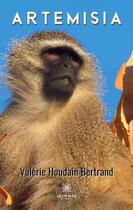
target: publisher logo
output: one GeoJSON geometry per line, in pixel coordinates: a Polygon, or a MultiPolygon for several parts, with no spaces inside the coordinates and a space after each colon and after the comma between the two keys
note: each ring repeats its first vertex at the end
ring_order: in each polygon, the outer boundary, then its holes
{"type": "Polygon", "coordinates": [[[63,184],[62,185],[62,192],[65,193],[70,193],[72,189],[72,188],[71,184],[67,183],[63,184]]]}
{"type": "Polygon", "coordinates": [[[77,199],[78,196],[77,195],[76,191],[70,183],[63,183],[61,187],[59,189],[58,187],[57,194],[57,198],[62,200],[65,199],[66,200],[77,199]]]}

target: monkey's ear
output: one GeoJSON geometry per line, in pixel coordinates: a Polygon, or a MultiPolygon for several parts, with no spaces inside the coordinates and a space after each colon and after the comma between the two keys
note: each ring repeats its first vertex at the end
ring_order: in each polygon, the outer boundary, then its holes
{"type": "Polygon", "coordinates": [[[115,82],[115,87],[120,90],[123,91],[123,78],[126,71],[126,63],[123,63],[117,75],[115,82]]]}

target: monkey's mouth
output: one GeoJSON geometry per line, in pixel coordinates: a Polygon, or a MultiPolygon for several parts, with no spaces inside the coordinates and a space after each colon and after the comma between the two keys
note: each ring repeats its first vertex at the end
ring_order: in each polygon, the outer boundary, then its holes
{"type": "Polygon", "coordinates": [[[69,98],[72,94],[75,86],[74,80],[71,75],[67,74],[64,74],[60,75],[55,75],[50,78],[48,78],[47,82],[46,82],[44,87],[45,89],[44,88],[45,95],[49,98],[53,98],[53,97],[57,99],[55,100],[65,100],[69,98]]]}
{"type": "Polygon", "coordinates": [[[71,77],[69,75],[66,75],[57,77],[51,79],[52,82],[56,81],[63,82],[65,84],[70,84],[70,82],[73,86],[73,81],[71,77]]]}

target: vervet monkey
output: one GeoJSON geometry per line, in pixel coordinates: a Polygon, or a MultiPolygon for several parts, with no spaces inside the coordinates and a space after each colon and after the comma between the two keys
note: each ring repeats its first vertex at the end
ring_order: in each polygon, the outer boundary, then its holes
{"type": "MultiPolygon", "coordinates": [[[[10,105],[1,117],[0,126],[1,131],[7,135],[0,144],[0,184],[12,195],[13,201],[12,210],[98,210],[129,210],[133,209],[133,178],[132,159],[127,149],[111,131],[104,121],[103,116],[104,116],[102,104],[98,96],[96,87],[97,79],[97,71],[91,55],[86,52],[77,41],[65,33],[57,32],[38,32],[14,45],[7,59],[8,77],[8,82],[13,94],[10,105]],[[114,173],[113,176],[98,176],[94,175],[90,176],[49,176],[48,171],[52,168],[59,170],[72,169],[81,171],[81,168],[90,169],[109,169],[113,168],[114,173]],[[46,169],[46,176],[29,176],[23,175],[25,169],[46,169]],[[63,190],[63,186],[68,186],[67,190],[63,190]]],[[[5,209],[2,205],[0,210],[5,209]]]]}

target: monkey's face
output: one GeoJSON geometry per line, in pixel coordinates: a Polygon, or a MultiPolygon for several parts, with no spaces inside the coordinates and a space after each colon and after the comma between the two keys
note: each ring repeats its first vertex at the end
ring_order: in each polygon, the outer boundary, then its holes
{"type": "Polygon", "coordinates": [[[8,82],[10,86],[13,91],[13,100],[14,104],[21,104],[22,100],[32,104],[40,104],[44,105],[44,102],[53,101],[58,101],[60,102],[68,100],[73,93],[75,93],[75,90],[80,91],[94,91],[95,83],[94,85],[94,80],[96,80],[96,75],[95,66],[90,54],[86,53],[79,43],[67,34],[62,32],[38,32],[24,40],[18,42],[14,44],[8,57],[8,61],[7,66],[9,70],[8,82]]]}
{"type": "Polygon", "coordinates": [[[71,48],[63,47],[57,47],[53,48],[43,49],[41,53],[41,58],[43,61],[45,70],[44,71],[44,75],[45,81],[43,87],[43,91],[46,97],[51,98],[58,99],[56,100],[68,99],[72,94],[76,86],[77,82],[77,77],[81,68],[83,61],[81,57],[73,50],[71,48]]]}

